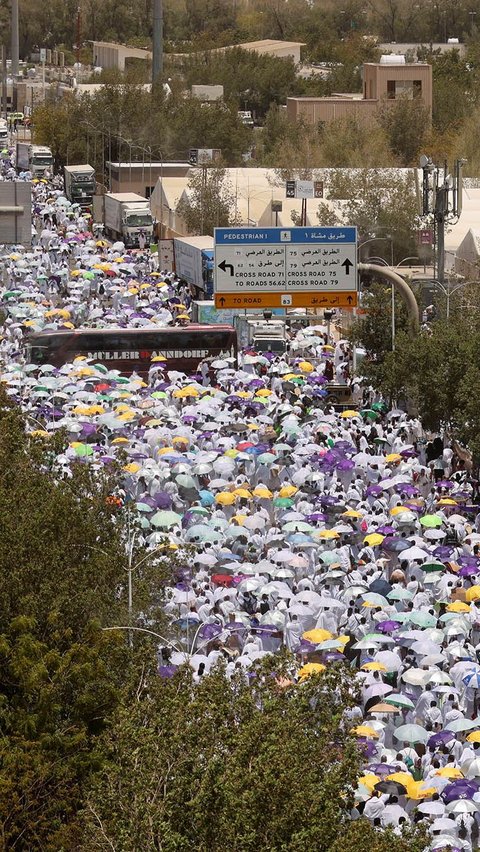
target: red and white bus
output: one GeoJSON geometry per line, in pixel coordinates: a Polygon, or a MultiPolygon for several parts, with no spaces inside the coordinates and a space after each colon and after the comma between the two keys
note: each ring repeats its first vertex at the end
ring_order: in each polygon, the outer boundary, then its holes
{"type": "Polygon", "coordinates": [[[32,333],[25,339],[25,357],[28,362],[38,364],[51,364],[57,368],[79,356],[84,356],[95,363],[100,363],[124,373],[147,374],[154,358],[162,355],[166,360],[165,369],[182,371],[188,375],[195,373],[201,361],[229,358],[233,358],[232,366],[237,366],[237,335],[235,329],[228,325],[198,325],[192,324],[184,328],[175,327],[131,329],[113,328],[105,329],[85,328],[63,331],[49,331],[32,333]]]}

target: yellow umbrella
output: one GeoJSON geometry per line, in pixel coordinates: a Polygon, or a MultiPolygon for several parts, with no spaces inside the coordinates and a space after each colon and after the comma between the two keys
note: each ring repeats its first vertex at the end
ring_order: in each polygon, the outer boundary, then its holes
{"type": "Polygon", "coordinates": [[[128,443],[128,439],[124,437],[118,437],[114,439],[113,439],[111,443],[114,444],[123,444],[128,443]]]}
{"type": "Polygon", "coordinates": [[[233,520],[236,520],[239,525],[242,526],[247,517],[247,515],[237,513],[233,516],[233,520]]]}
{"type": "Polygon", "coordinates": [[[133,462],[128,464],[124,467],[125,471],[133,474],[138,472],[142,469],[141,468],[139,464],[133,462]]]}
{"type": "Polygon", "coordinates": [[[324,344],[322,348],[326,350],[332,351],[332,352],[334,351],[334,347],[328,344],[324,344]]]}
{"type": "Polygon", "coordinates": [[[340,416],[343,418],[347,418],[360,416],[358,411],[351,410],[347,410],[342,412],[340,416]]]}
{"type": "Polygon", "coordinates": [[[439,792],[435,787],[422,787],[427,782],[419,781],[415,781],[413,779],[407,788],[407,793],[408,797],[415,800],[419,800],[429,798],[439,792]]]}
{"type": "Polygon", "coordinates": [[[379,733],[373,728],[367,725],[363,724],[352,728],[350,732],[355,734],[357,736],[364,737],[368,737],[376,739],[379,738],[379,733]]]}
{"type": "Polygon", "coordinates": [[[298,364],[298,368],[303,372],[309,373],[314,371],[314,367],[311,363],[306,361],[303,361],[298,364]]]}
{"type": "Polygon", "coordinates": [[[364,539],[364,543],[368,545],[373,547],[382,544],[384,537],[383,535],[377,533],[373,533],[368,535],[364,539]]]}
{"type": "Polygon", "coordinates": [[[236,458],[239,453],[239,451],[235,449],[228,449],[224,454],[226,457],[231,458],[236,458]]]}
{"type": "Polygon", "coordinates": [[[162,355],[156,355],[158,356],[154,356],[151,360],[153,362],[165,362],[168,360],[162,355]]]}
{"type": "Polygon", "coordinates": [[[358,519],[362,517],[363,517],[362,513],[352,509],[350,509],[342,513],[343,518],[344,517],[348,517],[354,519],[358,519]]]}
{"type": "Polygon", "coordinates": [[[395,506],[397,507],[393,507],[390,511],[390,515],[395,516],[404,512],[411,511],[407,508],[409,507],[401,506],[395,506]]]}
{"type": "Polygon", "coordinates": [[[226,506],[235,504],[235,495],[231,492],[219,492],[215,497],[215,502],[222,505],[226,506]]]}
{"type": "Polygon", "coordinates": [[[185,437],[181,436],[174,436],[172,440],[173,445],[179,444],[183,445],[188,446],[189,443],[189,439],[185,437]]]}
{"type": "Polygon", "coordinates": [[[362,665],[360,669],[367,671],[379,671],[386,672],[388,668],[383,664],[379,662],[369,662],[362,665]]]}
{"type": "Polygon", "coordinates": [[[336,530],[324,529],[325,530],[315,531],[314,535],[319,538],[326,540],[335,539],[339,538],[339,534],[336,530]]]}
{"type": "Polygon", "coordinates": [[[398,771],[386,776],[386,780],[393,781],[402,784],[407,787],[411,784],[414,779],[410,773],[406,772],[398,771]]]}
{"type": "Polygon", "coordinates": [[[273,392],[270,389],[266,388],[261,388],[256,392],[256,396],[261,397],[266,397],[271,396],[273,392]]]}
{"type": "Polygon", "coordinates": [[[450,498],[441,498],[438,502],[437,500],[437,505],[442,506],[456,506],[459,504],[454,499],[450,498]]]}
{"type": "Polygon", "coordinates": [[[38,430],[33,430],[30,434],[31,437],[36,437],[49,438],[52,436],[47,431],[40,429],[36,429],[38,430]]]}
{"type": "Polygon", "coordinates": [[[302,636],[302,638],[313,643],[317,644],[329,639],[333,638],[333,634],[329,631],[325,629],[320,628],[316,628],[305,632],[302,636]]]}
{"type": "Polygon", "coordinates": [[[467,738],[467,741],[475,743],[480,742],[480,730],[476,731],[473,731],[467,735],[466,740],[467,738]]]}
{"type": "Polygon", "coordinates": [[[400,713],[401,711],[400,709],[391,705],[384,703],[380,703],[370,707],[368,713],[400,713]]]}
{"type": "Polygon", "coordinates": [[[267,499],[274,497],[272,493],[266,486],[261,485],[257,485],[253,492],[253,496],[255,497],[267,499]]]}
{"type": "Polygon", "coordinates": [[[233,491],[234,495],[239,498],[246,499],[251,499],[252,495],[251,492],[244,488],[238,488],[233,491]]]}
{"type": "Polygon", "coordinates": [[[397,462],[402,461],[402,456],[398,453],[391,453],[385,456],[385,458],[387,462],[397,462]]]}
{"type": "Polygon", "coordinates": [[[298,488],[290,484],[286,484],[278,491],[278,496],[283,498],[287,498],[291,497],[297,493],[298,488]]]}
{"type": "Polygon", "coordinates": [[[165,455],[174,452],[174,448],[171,446],[169,447],[164,447],[158,450],[158,455],[165,455]]]}
{"type": "Polygon", "coordinates": [[[246,391],[240,391],[235,394],[235,395],[240,398],[245,399],[250,399],[252,398],[252,394],[250,392],[246,391]]]}
{"type": "Polygon", "coordinates": [[[442,777],[450,779],[454,779],[463,778],[464,776],[460,769],[454,766],[449,766],[447,765],[441,769],[436,772],[435,775],[442,777]]]}
{"type": "Polygon", "coordinates": [[[450,612],[469,612],[470,610],[469,606],[465,603],[458,600],[453,603],[449,604],[446,609],[450,612]]]}
{"type": "Polygon", "coordinates": [[[474,585],[466,591],[465,597],[467,601],[471,602],[472,601],[476,601],[480,599],[480,585],[474,585]]]}
{"type": "Polygon", "coordinates": [[[298,672],[299,677],[304,678],[316,674],[323,672],[326,668],[326,666],[322,664],[318,663],[306,663],[298,672]]]}
{"type": "Polygon", "coordinates": [[[373,792],[375,785],[381,780],[380,777],[372,773],[368,773],[359,778],[359,783],[365,786],[370,793],[373,792]]]}
{"type": "Polygon", "coordinates": [[[199,391],[195,387],[191,386],[186,386],[186,387],[175,390],[172,395],[172,396],[176,398],[199,397],[199,391]]]}
{"type": "Polygon", "coordinates": [[[190,316],[184,313],[182,313],[177,315],[176,319],[186,320],[190,321],[190,316]]]}

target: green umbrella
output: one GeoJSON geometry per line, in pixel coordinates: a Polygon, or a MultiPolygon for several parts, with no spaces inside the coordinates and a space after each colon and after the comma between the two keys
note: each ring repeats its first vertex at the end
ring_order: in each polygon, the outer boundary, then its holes
{"type": "Polygon", "coordinates": [[[6,291],[3,295],[2,299],[7,299],[12,298],[20,294],[21,294],[22,291],[18,290],[15,290],[11,291],[6,291]]]}
{"type": "Polygon", "coordinates": [[[375,411],[382,413],[386,412],[388,409],[388,407],[385,402],[378,402],[372,404],[371,408],[375,411]]]}
{"type": "Polygon", "coordinates": [[[209,516],[209,510],[201,506],[193,506],[187,510],[190,514],[194,514],[203,515],[209,516]]]}
{"type": "Polygon", "coordinates": [[[363,417],[370,420],[375,420],[378,418],[379,414],[378,412],[371,409],[365,409],[360,412],[363,417]]]}
{"type": "Polygon", "coordinates": [[[277,456],[272,453],[266,452],[257,456],[257,463],[267,465],[273,464],[277,460],[277,456]]]}
{"type": "Polygon", "coordinates": [[[97,363],[93,365],[94,369],[95,369],[103,374],[104,374],[108,373],[108,369],[105,365],[98,363],[97,363]]]}
{"type": "Polygon", "coordinates": [[[82,273],[82,277],[85,279],[91,280],[94,279],[95,275],[93,271],[85,271],[82,273]]]}
{"type": "Polygon", "coordinates": [[[400,694],[396,694],[392,693],[384,698],[383,700],[387,703],[397,707],[412,709],[414,708],[414,703],[409,698],[405,696],[400,694]]]}
{"type": "Polygon", "coordinates": [[[94,452],[93,448],[89,445],[84,444],[80,444],[74,448],[75,455],[79,457],[83,457],[92,456],[94,452]]]}
{"type": "Polygon", "coordinates": [[[294,501],[290,498],[284,498],[278,497],[273,500],[273,505],[279,508],[290,508],[294,505],[294,501]]]}
{"type": "Polygon", "coordinates": [[[413,598],[413,594],[408,590],[401,587],[391,589],[393,590],[387,594],[387,598],[391,601],[411,600],[413,598]]]}
{"type": "MultiPolygon", "coordinates": [[[[426,612],[420,611],[408,613],[408,620],[414,624],[422,628],[435,627],[437,623],[437,618],[426,612]]],[[[397,617],[395,614],[395,618],[397,617]]]]}
{"type": "Polygon", "coordinates": [[[426,515],[420,518],[420,524],[425,527],[430,528],[434,528],[439,527],[443,524],[443,520],[440,516],[429,514],[431,515],[426,515]]]}
{"type": "Polygon", "coordinates": [[[433,562],[429,563],[425,563],[421,565],[421,569],[427,573],[441,572],[441,571],[445,570],[445,566],[442,563],[433,562]]]}
{"type": "Polygon", "coordinates": [[[152,511],[152,507],[145,503],[141,502],[137,502],[136,507],[138,511],[142,512],[146,512],[148,513],[152,511]]]}
{"type": "Polygon", "coordinates": [[[151,524],[156,527],[160,527],[167,528],[181,523],[182,516],[172,511],[157,511],[151,519],[151,524]]]}
{"type": "Polygon", "coordinates": [[[339,562],[338,561],[338,555],[333,551],[325,551],[320,554],[320,559],[322,563],[327,565],[339,562]]]}
{"type": "Polygon", "coordinates": [[[197,487],[194,480],[190,475],[186,474],[180,474],[176,476],[176,481],[179,486],[185,489],[195,489],[196,491],[197,487]]]}
{"type": "Polygon", "coordinates": [[[158,399],[163,399],[167,397],[167,394],[163,391],[156,391],[151,394],[152,399],[153,398],[158,399]]]}
{"type": "Polygon", "coordinates": [[[304,532],[311,532],[315,529],[311,525],[306,522],[302,521],[291,521],[284,525],[282,529],[288,532],[297,532],[295,531],[304,532]]]}
{"type": "Polygon", "coordinates": [[[394,738],[401,742],[414,743],[420,742],[425,743],[432,734],[424,728],[415,724],[407,724],[399,727],[394,731],[394,738]]]}

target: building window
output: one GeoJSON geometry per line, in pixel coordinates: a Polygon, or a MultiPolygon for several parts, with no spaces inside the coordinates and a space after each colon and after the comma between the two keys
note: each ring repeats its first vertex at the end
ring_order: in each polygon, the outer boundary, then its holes
{"type": "Polygon", "coordinates": [[[150,198],[153,192],[155,187],[153,186],[146,186],[145,189],[145,196],[147,199],[150,198]]]}
{"type": "Polygon", "coordinates": [[[405,97],[409,99],[420,97],[422,97],[422,82],[419,80],[387,80],[387,99],[396,99],[400,97],[405,97]]]}

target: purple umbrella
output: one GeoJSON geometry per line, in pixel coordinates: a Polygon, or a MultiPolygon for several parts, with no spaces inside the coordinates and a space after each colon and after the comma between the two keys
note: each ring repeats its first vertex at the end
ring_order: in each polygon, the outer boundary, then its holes
{"type": "Polygon", "coordinates": [[[350,459],[342,459],[337,465],[337,470],[342,471],[347,471],[352,469],[355,467],[355,463],[350,459]]]}
{"type": "Polygon", "coordinates": [[[433,551],[433,555],[442,561],[447,560],[454,553],[455,549],[454,547],[447,545],[442,545],[437,547],[433,551]]]}
{"type": "Polygon", "coordinates": [[[446,804],[461,799],[473,799],[473,797],[480,789],[480,785],[475,780],[459,779],[446,786],[441,793],[442,798],[446,804]]]}
{"type": "Polygon", "coordinates": [[[367,487],[366,492],[367,496],[378,496],[383,493],[383,492],[382,488],[378,485],[372,485],[367,487]]]}
{"type": "Polygon", "coordinates": [[[172,665],[166,666],[159,666],[158,671],[159,676],[163,678],[170,678],[174,676],[178,669],[178,666],[172,665]]]}
{"type": "Polygon", "coordinates": [[[155,494],[153,500],[154,498],[154,503],[156,508],[161,509],[166,509],[170,508],[172,504],[172,500],[169,494],[165,492],[160,491],[155,494]]]}
{"type": "Polygon", "coordinates": [[[392,633],[399,629],[401,625],[397,622],[393,620],[387,620],[377,623],[376,628],[379,632],[387,634],[392,633]]]}
{"type": "Polygon", "coordinates": [[[400,553],[410,547],[409,543],[402,539],[398,537],[385,537],[382,543],[382,548],[387,551],[400,553]]]}
{"type": "Polygon", "coordinates": [[[326,514],[318,512],[315,512],[311,514],[306,516],[306,520],[308,523],[312,523],[325,522],[328,520],[328,516],[326,514]]]}
{"type": "Polygon", "coordinates": [[[436,487],[439,488],[444,488],[448,489],[453,487],[454,485],[455,484],[451,481],[447,480],[443,480],[436,483],[436,487]]]}
{"type": "Polygon", "coordinates": [[[365,757],[370,758],[374,756],[377,752],[377,748],[376,744],[371,741],[360,738],[357,739],[357,744],[365,757]]]}
{"type": "Polygon", "coordinates": [[[403,494],[409,497],[419,496],[419,490],[415,486],[408,484],[404,483],[400,483],[394,486],[394,490],[398,493],[403,494]]]}
{"type": "Polygon", "coordinates": [[[90,436],[96,433],[98,427],[94,424],[84,422],[80,424],[82,427],[82,434],[85,436],[90,436]]]}
{"type": "Polygon", "coordinates": [[[441,731],[431,736],[427,742],[428,747],[433,748],[439,747],[444,745],[455,740],[455,733],[448,731],[441,731]]]}
{"type": "Polygon", "coordinates": [[[395,765],[390,765],[383,763],[373,764],[367,765],[367,769],[371,772],[380,775],[387,775],[393,773],[396,769],[395,765]]]}
{"type": "Polygon", "coordinates": [[[198,635],[201,639],[206,640],[211,640],[218,637],[222,633],[223,629],[220,624],[210,623],[205,623],[200,629],[198,635]]]}
{"type": "Polygon", "coordinates": [[[385,536],[395,536],[395,534],[396,530],[392,527],[387,525],[385,525],[380,527],[375,531],[378,533],[385,536]]]}
{"type": "Polygon", "coordinates": [[[467,578],[475,575],[480,573],[480,566],[475,566],[471,565],[469,566],[462,567],[458,573],[463,578],[467,578]]]}

